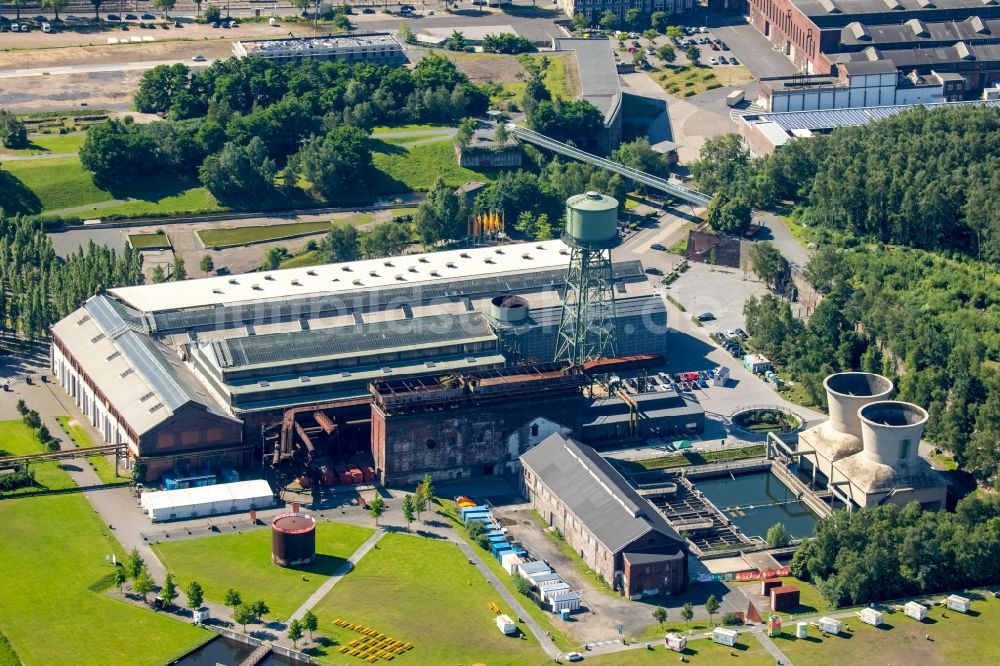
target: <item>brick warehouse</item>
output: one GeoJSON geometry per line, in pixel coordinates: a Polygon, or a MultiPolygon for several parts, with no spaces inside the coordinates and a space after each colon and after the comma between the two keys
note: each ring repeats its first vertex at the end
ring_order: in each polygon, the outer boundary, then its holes
{"type": "Polygon", "coordinates": [[[552,526],[559,529],[568,544],[600,575],[615,589],[631,599],[658,594],[675,594],[685,590],[688,578],[686,542],[651,503],[638,494],[624,478],[591,447],[558,433],[553,433],[521,457],[523,469],[520,481],[521,491],[531,502],[534,509],[552,526]]]}

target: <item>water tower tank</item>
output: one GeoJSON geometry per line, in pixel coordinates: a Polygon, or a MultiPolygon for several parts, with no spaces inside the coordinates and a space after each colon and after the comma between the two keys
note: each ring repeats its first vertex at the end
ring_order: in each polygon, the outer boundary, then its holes
{"type": "Polygon", "coordinates": [[[610,248],[619,244],[617,212],[619,203],[615,198],[592,191],[571,197],[567,201],[567,222],[564,240],[571,245],[593,248],[610,248]]]}
{"type": "Polygon", "coordinates": [[[307,514],[296,512],[290,512],[277,515],[272,521],[272,561],[279,566],[288,567],[311,563],[315,557],[315,531],[316,523],[314,518],[307,514]]]}
{"type": "Polygon", "coordinates": [[[502,294],[491,299],[490,312],[491,318],[499,323],[515,325],[523,324],[527,322],[529,314],[529,308],[528,303],[523,297],[510,294],[502,294]]]}
{"type": "Polygon", "coordinates": [[[890,466],[897,470],[903,469],[918,458],[918,449],[928,416],[927,411],[914,404],[895,401],[881,401],[868,404],[861,408],[858,413],[861,423],[863,444],[863,455],[870,461],[890,466]]]}
{"type": "Polygon", "coordinates": [[[854,436],[860,439],[862,435],[861,424],[858,414],[859,409],[867,404],[887,399],[894,387],[892,382],[884,376],[871,373],[855,372],[846,372],[829,375],[824,381],[828,401],[830,426],[836,431],[854,436]]]}

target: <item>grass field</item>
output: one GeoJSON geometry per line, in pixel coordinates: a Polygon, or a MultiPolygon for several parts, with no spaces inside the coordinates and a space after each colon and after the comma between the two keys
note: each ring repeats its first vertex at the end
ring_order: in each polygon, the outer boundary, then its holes
{"type": "Polygon", "coordinates": [[[151,249],[158,249],[170,247],[169,241],[165,233],[154,233],[152,234],[128,234],[128,240],[132,247],[138,250],[151,249]]]}
{"type": "MultiPolygon", "coordinates": [[[[791,576],[781,577],[782,584],[798,587],[800,591],[800,604],[789,612],[780,612],[777,614],[785,620],[790,620],[796,615],[823,613],[834,610],[814,585],[791,576]]],[[[760,581],[749,583],[739,584],[740,587],[752,587],[759,591],[760,581]]]]}
{"type": "Polygon", "coordinates": [[[820,666],[907,664],[931,665],[960,664],[967,665],[1000,663],[1000,643],[995,639],[1000,630],[1000,601],[988,593],[986,599],[973,601],[971,614],[965,615],[935,607],[930,608],[927,620],[922,623],[907,617],[901,611],[885,615],[883,626],[876,628],[854,619],[845,620],[852,631],[824,638],[812,627],[809,639],[797,640],[788,632],[773,640],[793,663],[820,666]]]}
{"type": "MultiPolygon", "coordinates": [[[[71,441],[78,447],[92,447],[96,445],[86,432],[84,428],[67,416],[58,416],[57,420],[71,441]]],[[[116,475],[114,466],[106,457],[96,455],[85,458],[94,469],[103,484],[120,483],[128,480],[124,477],[116,475]]]]}
{"type": "Polygon", "coordinates": [[[732,648],[717,644],[706,638],[695,639],[688,642],[687,648],[682,654],[668,650],[663,645],[662,635],[655,641],[649,641],[654,649],[639,648],[600,656],[586,656],[586,663],[593,663],[602,666],[626,666],[648,664],[662,664],[668,662],[677,662],[683,653],[689,663],[716,666],[720,664],[730,664],[734,666],[774,666],[775,659],[762,647],[754,636],[742,633],[736,646],[732,648]]]}
{"type": "Polygon", "coordinates": [[[766,452],[766,447],[762,445],[701,453],[686,450],[684,453],[632,461],[616,461],[620,466],[630,471],[638,472],[702,464],[724,460],[730,460],[763,456],[766,452]]]}
{"type": "Polygon", "coordinates": [[[137,200],[100,209],[97,214],[102,216],[119,215],[125,216],[162,215],[169,215],[202,211],[215,211],[223,209],[206,188],[199,186],[181,190],[180,192],[172,193],[157,197],[148,194],[149,199],[137,200]]]}
{"type": "Polygon", "coordinates": [[[410,132],[432,130],[441,130],[448,129],[453,126],[446,125],[424,124],[405,124],[394,126],[377,126],[372,129],[372,135],[389,134],[395,133],[410,132]]]}
{"type": "Polygon", "coordinates": [[[280,265],[281,268],[295,268],[315,266],[326,263],[326,258],[322,252],[318,250],[308,250],[296,255],[288,258],[282,261],[280,265]]]}
{"type": "Polygon", "coordinates": [[[743,66],[712,68],[704,65],[695,67],[680,65],[666,67],[659,72],[649,75],[662,86],[666,92],[679,97],[689,97],[715,88],[746,83],[753,79],[748,70],[743,66]]]}
{"type": "Polygon", "coordinates": [[[29,146],[22,149],[11,149],[0,147],[0,154],[31,155],[51,153],[77,153],[87,136],[83,133],[61,135],[57,134],[48,135],[40,134],[29,135],[29,146]]]}
{"type": "Polygon", "coordinates": [[[380,632],[414,644],[414,648],[395,659],[392,666],[474,664],[480,662],[492,666],[540,664],[546,658],[533,636],[522,634],[524,638],[503,636],[494,623],[495,613],[488,607],[491,602],[497,603],[503,613],[516,617],[482,575],[464,556],[455,544],[403,534],[390,533],[358,563],[353,573],[343,579],[314,609],[319,621],[320,633],[334,640],[332,645],[310,646],[306,651],[320,662],[329,664],[362,663],[339,653],[339,646],[360,635],[332,624],[337,618],[370,626],[380,632]]]}
{"type": "Polygon", "coordinates": [[[341,565],[374,531],[368,528],[329,522],[318,522],[316,536],[317,560],[307,567],[286,568],[278,567],[271,562],[271,530],[263,529],[240,534],[230,534],[205,538],[159,543],[152,547],[165,566],[183,580],[197,579],[203,586],[206,598],[221,603],[228,588],[236,588],[246,600],[264,599],[271,609],[273,618],[285,619],[329,578],[341,565]]]}
{"type": "MultiPolygon", "coordinates": [[[[19,420],[0,421],[0,445],[3,455],[26,455],[43,452],[43,446],[31,429],[19,420]]],[[[71,488],[75,485],[69,477],[57,462],[46,462],[30,465],[35,474],[35,486],[20,489],[0,494],[5,497],[16,495],[30,494],[46,489],[55,490],[71,488]]],[[[74,464],[71,461],[65,464],[74,464]]],[[[58,436],[59,432],[52,435],[58,436]]]]}
{"type": "Polygon", "coordinates": [[[271,225],[249,226],[244,227],[203,229],[197,232],[199,237],[206,247],[221,247],[243,245],[273,241],[284,237],[302,234],[321,233],[329,230],[332,223],[357,226],[367,224],[373,221],[373,215],[366,213],[359,213],[348,217],[338,218],[332,221],[305,222],[271,225]]]}
{"type": "Polygon", "coordinates": [[[3,169],[18,179],[40,199],[42,206],[42,212],[85,205],[115,199],[112,194],[96,186],[93,182],[90,173],[85,170],[77,157],[66,157],[40,160],[5,162],[3,169]]]}
{"type": "Polygon", "coordinates": [[[455,159],[454,144],[449,138],[440,141],[407,148],[377,143],[373,146],[373,160],[376,168],[382,172],[382,178],[371,185],[371,191],[383,194],[408,191],[426,191],[430,189],[438,176],[442,177],[447,186],[456,187],[471,181],[489,182],[494,178],[488,171],[475,171],[458,166],[455,159]]]}
{"type": "Polygon", "coordinates": [[[0,570],[4,571],[0,601],[0,627],[26,666],[152,665],[165,663],[207,639],[210,633],[111,598],[102,593],[109,586],[112,567],[104,558],[114,551],[120,559],[124,553],[82,494],[67,494],[0,501],[0,523],[3,527],[3,537],[0,541],[0,570]]]}

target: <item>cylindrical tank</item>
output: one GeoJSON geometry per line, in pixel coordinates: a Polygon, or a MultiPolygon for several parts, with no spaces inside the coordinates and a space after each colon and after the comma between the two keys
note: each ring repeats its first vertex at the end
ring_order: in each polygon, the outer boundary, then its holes
{"type": "Polygon", "coordinates": [[[522,324],[527,321],[529,314],[529,306],[527,301],[523,297],[509,294],[505,294],[491,298],[490,313],[491,317],[495,320],[502,323],[517,324],[522,324]]]}
{"type": "Polygon", "coordinates": [[[858,417],[858,410],[866,404],[886,399],[893,390],[893,383],[883,376],[871,373],[853,372],[831,374],[823,381],[827,393],[829,410],[829,424],[834,430],[861,438],[861,424],[858,417]]]}
{"type": "Polygon", "coordinates": [[[272,561],[279,566],[288,567],[312,563],[315,557],[315,531],[316,523],[314,518],[308,514],[296,512],[290,512],[276,515],[272,521],[272,561]]]}
{"type": "Polygon", "coordinates": [[[808,623],[804,622],[798,622],[796,626],[796,638],[800,639],[804,639],[808,637],[808,623]]]}
{"type": "Polygon", "coordinates": [[[578,195],[569,198],[566,203],[567,213],[566,239],[572,243],[586,247],[612,247],[618,244],[619,240],[617,221],[617,211],[619,203],[615,198],[592,191],[578,195]]]}
{"type": "Polygon", "coordinates": [[[927,411],[914,404],[895,401],[881,401],[868,404],[861,408],[858,413],[862,425],[863,455],[870,461],[891,466],[895,469],[903,468],[917,459],[919,445],[928,416],[927,411]]]}

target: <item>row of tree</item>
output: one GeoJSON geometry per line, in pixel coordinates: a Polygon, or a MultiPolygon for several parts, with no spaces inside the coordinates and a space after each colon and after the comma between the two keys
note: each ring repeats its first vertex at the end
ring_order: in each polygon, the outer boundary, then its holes
{"type": "Polygon", "coordinates": [[[919,107],[867,126],[838,128],[829,135],[791,141],[770,157],[752,158],[737,136],[729,135],[708,139],[691,171],[702,190],[709,193],[724,191],[727,198],[763,208],[783,199],[799,204],[795,216],[803,224],[826,231],[825,239],[849,245],[868,239],[926,249],[955,250],[993,263],[1000,262],[1000,212],[992,202],[1000,188],[1000,109],[978,106],[930,110],[919,107]]]}
{"type": "Polygon", "coordinates": [[[1000,579],[1000,496],[991,494],[970,496],[959,502],[954,513],[943,511],[923,511],[916,501],[903,508],[892,504],[851,512],[839,511],[817,523],[814,537],[804,542],[795,553],[791,565],[792,573],[801,579],[814,581],[828,602],[838,606],[860,604],[997,583],[1000,579]]]}
{"type": "Polygon", "coordinates": [[[138,284],[143,281],[141,254],[127,247],[122,253],[92,242],[61,259],[56,255],[51,242],[40,224],[22,216],[7,216],[0,208],[0,332],[18,331],[33,340],[47,332],[48,327],[77,308],[100,288],[110,288],[138,284]]]}
{"type": "Polygon", "coordinates": [[[754,347],[771,358],[785,364],[815,404],[822,405],[826,396],[821,382],[829,373],[850,370],[878,371],[894,380],[899,398],[927,407],[930,417],[924,435],[952,453],[959,464],[982,480],[1000,480],[1000,373],[1000,283],[988,265],[970,260],[957,261],[917,249],[874,250],[824,248],[814,254],[804,271],[805,278],[826,295],[805,323],[794,316],[788,302],[770,295],[748,300],[744,308],[747,330],[753,337],[754,347]]]}

